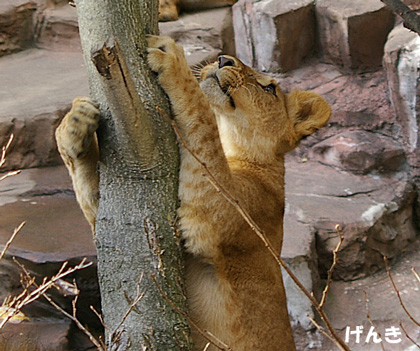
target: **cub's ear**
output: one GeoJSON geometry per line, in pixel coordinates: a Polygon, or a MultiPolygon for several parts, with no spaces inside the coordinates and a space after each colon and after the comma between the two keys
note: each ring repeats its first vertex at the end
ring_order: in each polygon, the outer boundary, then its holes
{"type": "Polygon", "coordinates": [[[306,91],[292,91],[287,97],[287,101],[286,101],[289,117],[294,124],[297,142],[303,137],[311,134],[322,127],[327,124],[331,114],[331,109],[327,102],[320,96],[312,92],[306,91]]]}

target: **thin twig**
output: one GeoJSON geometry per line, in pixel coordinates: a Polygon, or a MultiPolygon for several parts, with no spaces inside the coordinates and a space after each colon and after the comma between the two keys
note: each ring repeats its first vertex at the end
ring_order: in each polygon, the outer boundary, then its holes
{"type": "MultiPolygon", "coordinates": [[[[73,321],[81,331],[85,333],[93,344],[97,347],[99,351],[106,351],[93,335],[90,332],[87,328],[83,326],[76,316],[76,302],[78,298],[80,292],[76,285],[77,294],[72,303],[73,315],[69,313],[62,308],[49,297],[45,291],[40,294],[55,308],[61,313],[65,316],[73,321]]],[[[22,270],[25,275],[29,281],[31,281],[34,286],[39,289],[40,287],[35,283],[34,279],[27,270],[25,266],[19,262],[16,262],[22,270]]],[[[63,272],[63,267],[65,268],[68,262],[65,262],[60,269],[60,272],[63,272]]],[[[89,266],[85,266],[79,269],[87,268],[89,266]]],[[[81,266],[83,262],[82,263],[78,266],[81,266]]]]}
{"type": "Polygon", "coordinates": [[[106,351],[106,350],[103,346],[100,341],[98,341],[88,329],[80,322],[76,316],[76,303],[78,296],[76,296],[72,303],[73,307],[73,314],[68,313],[52,300],[48,295],[44,293],[43,296],[50,304],[65,316],[73,321],[77,326],[89,339],[93,344],[97,347],[98,351],[106,351]]]}
{"type": "Polygon", "coordinates": [[[418,281],[419,283],[420,281],[420,277],[418,273],[417,272],[413,266],[411,269],[411,270],[418,281]]]}
{"type": "Polygon", "coordinates": [[[203,336],[206,340],[217,348],[222,351],[233,351],[231,348],[213,334],[206,330],[202,330],[195,322],[191,320],[189,316],[174,303],[164,292],[157,281],[155,275],[151,274],[151,278],[152,278],[160,294],[175,311],[185,318],[187,322],[203,336]]]}
{"type": "Polygon", "coordinates": [[[0,159],[0,168],[3,166],[6,161],[6,155],[14,139],[14,135],[12,134],[11,134],[8,141],[6,145],[2,147],[2,151],[0,159]]]}
{"type": "Polygon", "coordinates": [[[232,195],[219,183],[217,181],[207,166],[188,146],[179,130],[175,120],[169,118],[169,117],[160,107],[156,107],[157,111],[171,124],[175,133],[183,147],[187,150],[202,167],[208,180],[213,186],[217,192],[221,194],[238,212],[254,232],[260,239],[271,255],[275,259],[279,266],[283,268],[298,287],[310,301],[325,324],[336,344],[342,351],[350,351],[349,348],[333,328],[328,318],[319,304],[309,291],[304,286],[286,264],[277,252],[267,237],[265,233],[257,224],[248,213],[232,195]]]}
{"type": "Polygon", "coordinates": [[[90,306],[91,311],[94,313],[99,320],[101,324],[108,333],[111,333],[110,329],[108,327],[105,323],[103,319],[103,316],[92,306],[90,306]]]}
{"type": "Polygon", "coordinates": [[[336,342],[332,336],[323,328],[308,314],[306,315],[309,320],[316,328],[318,330],[326,337],[331,341],[334,343],[336,343],[336,342]]]}
{"type": "MultiPolygon", "coordinates": [[[[372,327],[376,330],[376,327],[370,315],[369,302],[368,296],[366,291],[364,289],[363,291],[364,295],[365,303],[367,314],[367,318],[372,327]]],[[[385,351],[385,348],[382,339],[382,334],[381,336],[380,332],[376,332],[381,340],[380,343],[382,350],[385,351]]]]}
{"type": "Polygon", "coordinates": [[[399,324],[401,328],[405,334],[406,337],[416,346],[420,349],[420,345],[411,337],[409,335],[403,326],[401,321],[400,320],[399,324]]]}
{"type": "Polygon", "coordinates": [[[145,293],[141,293],[140,290],[140,286],[142,282],[144,276],[143,272],[140,277],[139,281],[137,284],[137,295],[133,301],[131,303],[128,309],[118,325],[110,335],[111,341],[110,339],[110,344],[117,342],[117,341],[121,335],[121,333],[119,330],[122,326],[130,314],[145,295],[145,293]]]}
{"type": "Polygon", "coordinates": [[[416,325],[420,327],[420,323],[413,317],[407,309],[403,302],[399,291],[395,283],[391,274],[390,268],[389,264],[388,259],[385,255],[384,258],[384,260],[388,276],[396,293],[401,306],[407,315],[416,325]]]}
{"type": "MultiPolygon", "coordinates": [[[[59,273],[49,279],[44,278],[42,284],[38,286],[35,284],[35,280],[32,277],[24,290],[19,296],[19,298],[15,298],[9,302],[8,307],[11,307],[13,309],[0,324],[0,329],[2,329],[7,322],[17,313],[25,306],[28,305],[36,300],[54,286],[56,281],[65,277],[79,270],[89,267],[93,263],[86,263],[86,259],[83,259],[80,264],[72,268],[68,268],[65,272],[64,269],[60,269],[59,273]],[[31,285],[35,285],[36,289],[29,293],[29,289],[31,285]]],[[[23,270],[27,272],[23,265],[15,259],[14,260],[23,270]]],[[[65,262],[62,267],[66,266],[68,262],[65,262]]]]}
{"type": "Polygon", "coordinates": [[[339,241],[336,247],[332,252],[333,256],[333,261],[331,266],[328,272],[328,276],[326,285],[322,293],[322,297],[318,308],[323,309],[332,281],[334,271],[337,264],[338,259],[338,255],[337,255],[341,248],[344,239],[341,228],[339,224],[337,224],[335,228],[336,231],[339,237],[339,241]]]}
{"type": "Polygon", "coordinates": [[[6,253],[6,252],[10,246],[17,235],[26,223],[26,221],[24,221],[16,228],[8,241],[2,251],[0,255],[0,261],[3,259],[6,253]]]}
{"type": "Polygon", "coordinates": [[[11,171],[1,177],[0,176],[0,181],[1,181],[9,177],[17,175],[21,173],[21,170],[14,170],[16,171],[11,171]]]}
{"type": "MultiPolygon", "coordinates": [[[[109,328],[105,323],[102,315],[92,306],[90,306],[91,311],[95,314],[98,319],[108,335],[111,335],[111,332],[109,328]]],[[[107,347],[102,339],[102,337],[100,336],[98,341],[99,341],[105,350],[107,350],[107,347]]]]}

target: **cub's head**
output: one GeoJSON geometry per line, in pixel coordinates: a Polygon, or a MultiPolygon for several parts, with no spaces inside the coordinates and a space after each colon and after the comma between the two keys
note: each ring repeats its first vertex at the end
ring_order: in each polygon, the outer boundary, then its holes
{"type": "Polygon", "coordinates": [[[220,56],[217,62],[203,68],[201,72],[201,87],[216,114],[223,146],[228,156],[244,156],[258,160],[262,158],[272,158],[289,151],[296,147],[302,138],[313,133],[327,123],[331,113],[330,108],[326,101],[317,94],[306,91],[294,91],[287,95],[282,92],[273,78],[255,71],[234,57],[228,56],[220,56]]]}

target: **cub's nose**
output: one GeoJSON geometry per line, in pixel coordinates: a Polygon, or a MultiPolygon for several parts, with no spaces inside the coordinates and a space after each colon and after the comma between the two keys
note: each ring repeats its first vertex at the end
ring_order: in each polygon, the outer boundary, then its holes
{"type": "Polygon", "coordinates": [[[219,56],[218,60],[219,66],[219,68],[221,68],[229,66],[233,66],[235,65],[235,61],[231,58],[226,56],[219,56]]]}

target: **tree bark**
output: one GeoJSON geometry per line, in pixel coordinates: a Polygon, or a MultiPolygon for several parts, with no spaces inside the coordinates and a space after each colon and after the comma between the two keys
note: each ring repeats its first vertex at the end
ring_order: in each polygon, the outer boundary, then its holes
{"type": "Polygon", "coordinates": [[[182,250],[176,232],[171,224],[176,218],[178,170],[178,150],[175,137],[169,123],[158,114],[157,105],[170,115],[168,102],[146,62],[146,34],[158,34],[157,16],[158,0],[77,0],[80,33],[92,98],[99,103],[102,115],[98,134],[101,156],[99,167],[100,181],[100,200],[96,226],[96,242],[98,254],[98,272],[104,320],[107,329],[107,342],[112,337],[138,294],[138,282],[143,273],[140,289],[145,295],[132,311],[117,332],[123,331],[118,345],[109,345],[111,350],[191,350],[189,327],[184,319],[165,302],[151,278],[153,273],[164,293],[182,310],[186,312],[186,300],[184,295],[182,250]]]}

